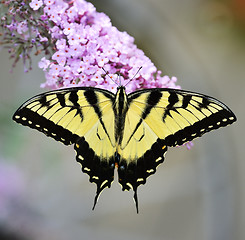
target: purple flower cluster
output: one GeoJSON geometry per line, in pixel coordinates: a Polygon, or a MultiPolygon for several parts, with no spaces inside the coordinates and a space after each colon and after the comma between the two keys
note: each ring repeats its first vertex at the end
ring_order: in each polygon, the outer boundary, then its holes
{"type": "Polygon", "coordinates": [[[109,78],[124,84],[133,78],[140,67],[143,67],[136,76],[134,80],[127,85],[127,91],[130,92],[140,88],[163,87],[168,87],[177,88],[175,84],[177,79],[175,77],[161,76],[161,71],[158,71],[149,58],[145,56],[142,50],[138,49],[134,43],[134,39],[125,32],[120,32],[112,25],[108,16],[103,13],[99,13],[92,4],[83,0],[76,0],[69,4],[62,0],[31,0],[30,7],[35,11],[41,8],[43,12],[42,17],[52,22],[49,32],[55,45],[55,51],[51,58],[42,58],[38,66],[46,72],[46,82],[40,86],[54,89],[62,87],[77,86],[97,86],[114,91],[118,85],[109,78]],[[107,71],[110,77],[104,75],[107,71]]]}
{"type": "MultiPolygon", "coordinates": [[[[50,22],[38,13],[33,10],[27,1],[19,0],[2,0],[0,7],[1,17],[0,26],[2,30],[1,33],[1,39],[0,44],[5,46],[5,48],[8,48],[10,54],[10,58],[14,59],[13,68],[19,60],[23,60],[25,71],[31,70],[31,54],[34,50],[35,56],[42,52],[46,55],[52,56],[54,49],[54,45],[49,34],[50,22]]],[[[33,6],[34,10],[38,8],[33,6]]],[[[43,5],[43,1],[38,1],[41,2],[43,5]]]]}
{"type": "MultiPolygon", "coordinates": [[[[64,0],[33,0],[29,1],[13,0],[2,1],[2,6],[5,6],[6,15],[2,15],[1,22],[1,26],[3,30],[3,39],[2,44],[11,44],[9,48],[11,57],[15,59],[14,64],[22,58],[24,65],[29,61],[31,65],[31,52],[36,49],[35,55],[42,53],[45,55],[39,63],[39,67],[45,72],[46,80],[41,86],[53,89],[72,86],[98,86],[115,92],[118,83],[124,85],[133,78],[127,86],[127,91],[129,92],[142,88],[163,87],[180,88],[176,84],[177,79],[174,77],[162,76],[161,70],[159,72],[149,58],[145,56],[142,50],[138,49],[134,43],[134,39],[125,32],[118,31],[116,27],[112,26],[111,22],[108,16],[103,13],[99,13],[92,4],[83,0],[74,0],[69,2],[64,0]],[[141,69],[137,74],[140,67],[141,69]]],[[[25,65],[26,72],[28,69],[25,65]]]]}

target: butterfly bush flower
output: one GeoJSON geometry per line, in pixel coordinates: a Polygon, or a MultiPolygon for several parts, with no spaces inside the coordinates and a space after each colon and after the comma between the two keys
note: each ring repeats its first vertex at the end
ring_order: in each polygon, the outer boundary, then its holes
{"type": "Polygon", "coordinates": [[[43,1],[41,0],[32,0],[30,4],[29,3],[30,7],[34,10],[38,10],[43,4],[43,1]]]}
{"type": "Polygon", "coordinates": [[[180,88],[176,84],[177,79],[174,77],[162,76],[161,71],[157,70],[149,58],[145,56],[142,50],[138,49],[134,42],[134,38],[130,36],[125,32],[121,32],[111,24],[109,17],[103,13],[99,13],[92,4],[83,0],[66,1],[60,0],[48,0],[14,1],[11,0],[7,1],[3,1],[3,5],[8,9],[8,13],[2,16],[1,26],[2,26],[4,43],[13,44],[9,48],[11,55],[15,60],[14,65],[18,60],[22,59],[24,63],[31,60],[30,52],[36,48],[35,54],[43,53],[46,55],[39,61],[39,66],[45,72],[46,82],[40,86],[53,89],[74,86],[96,86],[113,91],[115,91],[119,82],[123,85],[133,78],[127,86],[127,91],[130,92],[142,88],[163,87],[180,88]],[[136,74],[140,67],[142,69],[136,74]],[[118,82],[117,84],[112,81],[118,82]]]}
{"type": "Polygon", "coordinates": [[[117,85],[111,80],[104,76],[107,71],[111,75],[119,75],[112,78],[123,84],[133,78],[140,67],[143,69],[136,75],[135,79],[127,85],[127,91],[133,91],[140,88],[161,87],[175,87],[176,78],[161,77],[161,72],[157,70],[149,58],[144,55],[143,51],[137,48],[134,43],[134,39],[125,32],[118,31],[111,23],[110,18],[103,13],[98,13],[92,4],[82,0],[78,0],[70,4],[63,1],[55,1],[44,7],[43,11],[53,23],[54,27],[50,29],[50,33],[55,41],[56,52],[52,55],[49,67],[42,68],[46,73],[46,82],[41,86],[51,88],[64,87],[68,87],[72,85],[81,86],[97,86],[114,91],[117,85]]]}
{"type": "Polygon", "coordinates": [[[25,63],[31,61],[30,52],[36,48],[35,54],[44,53],[45,56],[39,61],[39,66],[45,73],[46,81],[40,85],[44,88],[55,89],[64,87],[79,86],[97,86],[115,92],[118,84],[124,85],[129,82],[126,86],[128,93],[138,89],[158,87],[163,88],[181,88],[176,83],[177,77],[162,76],[162,72],[156,68],[149,58],[134,44],[134,38],[129,35],[125,32],[120,32],[117,28],[112,25],[109,17],[103,13],[99,13],[92,4],[84,0],[75,0],[71,1],[57,0],[46,0],[16,1],[10,0],[8,1],[3,1],[3,5],[8,6],[8,13],[2,16],[1,26],[2,26],[4,43],[13,44],[9,48],[13,58],[15,57],[14,65],[20,58],[25,63]]]}
{"type": "Polygon", "coordinates": [[[42,8],[45,2],[41,1],[5,0],[7,1],[2,0],[0,6],[1,21],[0,24],[1,30],[0,35],[1,39],[0,44],[8,48],[10,54],[10,58],[14,59],[13,65],[13,69],[19,60],[23,60],[25,71],[31,70],[31,53],[35,52],[35,55],[39,55],[41,52],[48,56],[52,56],[55,48],[54,42],[52,41],[52,37],[49,33],[52,24],[49,20],[46,14],[45,15],[42,8]]]}

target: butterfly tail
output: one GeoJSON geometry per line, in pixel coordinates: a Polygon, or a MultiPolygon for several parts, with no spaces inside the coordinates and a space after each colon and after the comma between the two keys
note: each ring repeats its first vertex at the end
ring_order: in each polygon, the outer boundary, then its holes
{"type": "Polygon", "coordinates": [[[134,191],[134,197],[136,208],[137,215],[139,213],[138,202],[137,189],[137,187],[134,191]]]}
{"type": "Polygon", "coordinates": [[[99,197],[102,191],[103,190],[97,190],[96,193],[96,195],[94,199],[94,203],[92,209],[93,210],[94,210],[97,203],[99,197]]]}

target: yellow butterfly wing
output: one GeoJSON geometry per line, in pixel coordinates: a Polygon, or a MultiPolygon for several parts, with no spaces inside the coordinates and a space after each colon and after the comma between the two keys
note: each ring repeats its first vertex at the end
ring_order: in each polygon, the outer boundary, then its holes
{"type": "Polygon", "coordinates": [[[236,121],[236,117],[228,107],[214,98],[201,94],[182,90],[170,89],[144,89],[132,93],[128,95],[128,110],[125,117],[125,124],[122,139],[118,151],[121,158],[120,159],[118,172],[119,176],[119,181],[122,186],[123,190],[133,189],[135,193],[134,197],[137,205],[137,195],[136,191],[138,186],[145,183],[147,177],[155,172],[158,165],[163,162],[165,153],[167,150],[167,146],[172,146],[181,145],[214,129],[228,125],[236,121]]]}
{"type": "Polygon", "coordinates": [[[52,91],[38,95],[25,102],[15,113],[13,118],[16,122],[35,129],[67,145],[73,144],[77,153],[76,159],[82,166],[82,171],[90,176],[90,182],[95,182],[97,186],[97,191],[94,202],[94,208],[99,195],[104,188],[110,187],[114,177],[114,167],[118,165],[119,182],[124,190],[134,189],[137,213],[138,209],[137,190],[138,186],[145,183],[147,177],[156,172],[157,166],[164,161],[164,156],[168,146],[180,145],[202,135],[207,132],[217,128],[223,127],[236,121],[236,117],[229,108],[219,101],[211,97],[197,93],[173,89],[145,89],[126,95],[124,87],[119,87],[116,95],[108,91],[100,89],[87,87],[80,87],[52,91]]]}
{"type": "Polygon", "coordinates": [[[82,170],[90,176],[90,182],[95,182],[97,185],[97,193],[95,203],[101,191],[106,187],[110,187],[114,177],[114,158],[116,142],[114,130],[115,116],[113,110],[113,104],[114,94],[106,90],[91,88],[81,88],[73,88],[50,91],[36,96],[25,102],[14,114],[13,119],[18,123],[38,130],[48,136],[67,145],[75,143],[75,149],[77,153],[76,160],[82,164],[82,170]]]}

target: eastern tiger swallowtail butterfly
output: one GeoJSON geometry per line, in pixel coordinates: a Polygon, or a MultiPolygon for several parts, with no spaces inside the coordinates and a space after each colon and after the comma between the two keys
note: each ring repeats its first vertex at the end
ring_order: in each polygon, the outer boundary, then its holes
{"type": "Polygon", "coordinates": [[[114,178],[114,168],[118,167],[118,178],[123,190],[133,190],[137,213],[138,207],[137,189],[139,185],[146,183],[147,177],[155,173],[158,165],[164,161],[164,156],[168,148],[183,144],[196,138],[214,129],[228,125],[236,121],[236,117],[226,105],[212,97],[197,93],[183,90],[158,88],[138,90],[127,95],[124,86],[119,86],[115,94],[106,90],[90,87],[79,87],[56,90],[40,94],[26,101],[13,115],[13,120],[21,124],[38,130],[48,136],[67,145],[73,144],[76,152],[76,159],[82,166],[82,171],[89,175],[89,181],[96,183],[97,189],[93,209],[102,190],[110,186],[114,178]]]}

